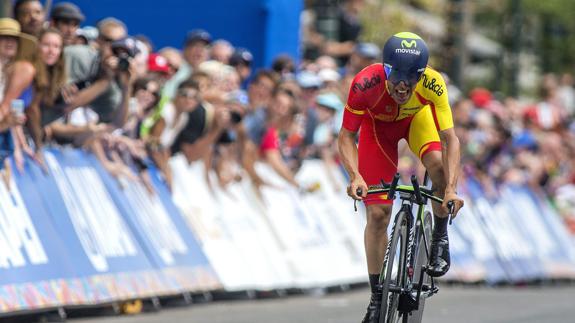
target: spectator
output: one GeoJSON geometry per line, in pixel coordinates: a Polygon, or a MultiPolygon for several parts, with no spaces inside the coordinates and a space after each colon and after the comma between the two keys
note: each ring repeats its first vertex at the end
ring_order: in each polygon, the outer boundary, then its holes
{"type": "Polygon", "coordinates": [[[178,71],[183,62],[183,58],[181,52],[177,49],[170,47],[166,47],[161,49],[158,53],[162,56],[166,58],[168,65],[170,78],[174,76],[178,71]]]}
{"type": "MultiPolygon", "coordinates": [[[[35,147],[35,152],[29,154],[44,167],[41,150],[44,133],[43,128],[58,119],[63,117],[65,104],[60,93],[66,81],[65,64],[62,53],[63,47],[63,37],[57,29],[49,28],[39,35],[38,51],[34,62],[19,61],[14,64],[15,75],[12,83],[14,84],[6,94],[14,97],[18,96],[23,99],[28,119],[28,128],[35,147]]],[[[22,133],[19,138],[21,145],[31,152],[22,133]]],[[[17,159],[17,165],[22,162],[17,159]]]]}
{"type": "Polygon", "coordinates": [[[15,77],[14,62],[18,51],[21,44],[28,43],[29,47],[34,47],[34,38],[21,32],[19,23],[15,20],[10,18],[0,18],[0,97],[1,101],[0,108],[0,174],[7,189],[10,190],[11,169],[7,158],[16,153],[21,156],[21,152],[19,146],[15,146],[14,139],[16,132],[9,127],[20,125],[22,121],[10,108],[12,100],[17,99],[20,94],[19,90],[22,86],[16,83],[19,79],[15,77]]]}
{"type": "Polygon", "coordinates": [[[214,41],[211,47],[210,54],[210,58],[224,64],[229,64],[232,56],[234,52],[234,48],[228,41],[221,39],[214,41]]]}
{"type": "Polygon", "coordinates": [[[78,28],[76,31],[76,38],[74,42],[75,45],[87,45],[96,48],[96,41],[98,37],[98,31],[96,27],[91,26],[87,26],[82,28],[78,28]]]}
{"type": "Polygon", "coordinates": [[[105,18],[98,25],[99,35],[97,40],[98,50],[92,47],[79,45],[67,46],[65,50],[66,67],[68,72],[68,80],[70,84],[65,90],[71,93],[75,93],[74,100],[67,102],[70,110],[82,106],[88,106],[97,113],[101,122],[109,123],[113,122],[118,126],[122,125],[127,115],[129,99],[128,92],[130,88],[126,83],[129,72],[118,68],[119,59],[112,49],[113,42],[118,51],[135,51],[135,40],[122,42],[127,36],[126,27],[122,22],[114,18],[105,18]]]}
{"type": "Polygon", "coordinates": [[[286,55],[280,55],[276,57],[272,63],[272,70],[276,72],[282,80],[291,77],[295,74],[296,69],[295,64],[293,60],[290,56],[286,55]]]}
{"type": "Polygon", "coordinates": [[[353,52],[362,29],[359,19],[359,14],[366,0],[343,0],[337,11],[337,29],[334,39],[328,39],[326,35],[318,33],[317,25],[325,22],[319,21],[314,17],[318,15],[309,15],[305,16],[304,36],[305,50],[305,59],[316,59],[319,54],[328,55],[337,58],[339,66],[345,66],[350,56],[353,52]]]}
{"type": "Polygon", "coordinates": [[[72,45],[76,42],[77,33],[80,23],[84,21],[85,17],[79,8],[79,7],[72,3],[66,2],[62,2],[55,4],[50,14],[50,20],[51,26],[59,30],[64,40],[64,46],[72,45]]]}
{"type": "Polygon", "coordinates": [[[180,66],[177,73],[172,78],[169,82],[166,83],[163,94],[169,98],[174,97],[178,84],[189,78],[199,67],[199,65],[208,60],[209,56],[209,46],[212,40],[211,36],[207,31],[200,29],[189,31],[185,41],[183,53],[184,61],[180,66]]]}
{"type": "Polygon", "coordinates": [[[325,55],[318,57],[315,62],[315,63],[319,72],[319,70],[327,69],[336,70],[338,69],[337,62],[333,57],[325,55]]]}
{"type": "Polygon", "coordinates": [[[343,119],[343,103],[338,95],[333,92],[325,92],[317,96],[316,101],[316,105],[318,124],[313,134],[313,149],[309,154],[315,157],[319,158],[323,161],[327,171],[328,176],[335,190],[338,191],[342,188],[337,183],[337,174],[338,170],[336,157],[338,153],[336,141],[338,131],[343,119]]]}
{"type": "Polygon", "coordinates": [[[188,121],[189,117],[189,113],[196,109],[200,102],[199,88],[198,83],[192,80],[188,80],[179,85],[176,96],[173,101],[166,104],[163,108],[161,113],[162,117],[154,128],[154,133],[156,130],[159,135],[159,142],[161,146],[169,148],[173,146],[177,136],[178,136],[188,121]]]}
{"type": "Polygon", "coordinates": [[[148,56],[148,69],[147,67],[148,72],[147,74],[157,80],[158,80],[161,85],[165,84],[165,83],[171,76],[170,71],[171,73],[170,67],[168,61],[164,56],[154,53],[153,53],[148,56]]]}
{"type": "MultiPolygon", "coordinates": [[[[242,84],[244,84],[251,74],[251,66],[253,61],[253,57],[251,53],[247,49],[241,48],[237,48],[234,52],[229,61],[229,65],[235,68],[241,80],[242,84]]],[[[244,86],[241,87],[245,88],[244,86]]]]}
{"type": "Polygon", "coordinates": [[[38,36],[44,27],[45,16],[45,12],[41,2],[38,0],[17,0],[14,4],[13,10],[15,19],[20,23],[22,32],[34,36],[38,36]]]}
{"type": "Polygon", "coordinates": [[[323,89],[339,93],[341,76],[336,70],[329,68],[323,68],[318,72],[318,76],[320,79],[323,85],[323,89]]]}
{"type": "Polygon", "coordinates": [[[132,94],[130,101],[130,112],[127,123],[124,127],[124,133],[129,137],[135,139],[141,139],[142,137],[141,126],[145,119],[154,113],[154,109],[160,100],[160,83],[153,77],[143,77],[135,80],[133,85],[132,94]]]}
{"type": "Polygon", "coordinates": [[[294,118],[296,111],[295,102],[295,98],[292,93],[284,89],[278,88],[274,91],[269,108],[265,109],[260,109],[261,112],[248,117],[245,121],[245,131],[247,135],[247,139],[244,145],[243,150],[244,159],[243,164],[255,185],[258,187],[266,183],[257,173],[254,168],[256,160],[251,157],[257,156],[264,161],[269,164],[276,173],[289,183],[299,189],[299,185],[295,180],[294,174],[282,155],[282,150],[283,146],[280,142],[280,132],[287,132],[293,124],[294,118]]]}
{"type": "Polygon", "coordinates": [[[271,71],[267,70],[261,70],[256,73],[253,79],[248,86],[248,97],[249,101],[248,110],[248,114],[254,112],[263,107],[266,107],[269,103],[271,99],[272,93],[277,85],[277,75],[271,71]]]}
{"type": "Polygon", "coordinates": [[[381,61],[381,51],[378,46],[372,43],[360,43],[355,46],[354,50],[351,55],[346,69],[346,73],[355,75],[360,71],[366,67],[370,65],[381,61]]]}
{"type": "Polygon", "coordinates": [[[339,66],[345,66],[349,58],[353,52],[362,30],[362,26],[359,18],[359,14],[365,2],[364,0],[344,0],[338,11],[338,30],[336,38],[337,39],[324,41],[322,48],[323,54],[338,58],[339,66]]]}
{"type": "Polygon", "coordinates": [[[334,142],[334,136],[337,132],[339,125],[336,121],[337,113],[343,110],[343,104],[337,93],[329,92],[325,92],[317,96],[316,101],[316,106],[318,125],[313,134],[313,143],[318,147],[330,147],[334,142]]]}
{"type": "Polygon", "coordinates": [[[315,109],[317,96],[323,84],[319,76],[311,72],[303,71],[297,75],[297,81],[302,90],[299,105],[301,108],[299,121],[300,123],[303,149],[313,143],[313,134],[317,125],[318,120],[317,117],[317,113],[315,109]]]}
{"type": "MultiPolygon", "coordinates": [[[[184,127],[175,138],[174,143],[171,148],[172,154],[182,152],[189,163],[200,160],[208,160],[212,151],[212,147],[220,138],[222,134],[231,124],[231,119],[229,110],[220,104],[213,106],[203,101],[192,110],[188,115],[188,120],[184,127]]],[[[187,96],[193,93],[186,93],[187,96]]]]}

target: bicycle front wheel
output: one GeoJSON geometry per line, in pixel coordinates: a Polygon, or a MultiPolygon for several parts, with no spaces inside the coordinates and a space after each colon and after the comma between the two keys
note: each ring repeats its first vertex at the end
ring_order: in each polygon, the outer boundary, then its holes
{"type": "Polygon", "coordinates": [[[382,283],[382,302],[379,323],[391,323],[400,322],[401,318],[397,310],[399,303],[399,294],[398,290],[406,286],[406,254],[408,234],[407,223],[409,214],[402,209],[396,216],[389,240],[383,267],[380,276],[380,283],[382,283]]]}
{"type": "MultiPolygon", "coordinates": [[[[428,256],[430,251],[430,247],[432,230],[432,216],[430,212],[426,211],[423,218],[423,222],[417,231],[416,242],[417,249],[415,267],[413,279],[416,285],[422,284],[425,286],[431,286],[431,278],[427,273],[423,272],[423,279],[419,282],[422,266],[429,264],[428,263],[428,256]]],[[[429,292],[420,294],[418,309],[412,312],[409,319],[409,323],[416,323],[421,322],[426,299],[428,296],[429,292]]]]}

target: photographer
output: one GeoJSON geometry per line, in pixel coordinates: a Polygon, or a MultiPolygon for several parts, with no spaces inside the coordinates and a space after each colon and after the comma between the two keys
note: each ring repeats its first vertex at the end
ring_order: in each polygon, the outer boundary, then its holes
{"type": "Polygon", "coordinates": [[[65,47],[66,65],[70,84],[63,91],[63,95],[70,111],[80,106],[89,107],[97,113],[101,122],[106,123],[112,123],[117,128],[122,126],[127,116],[127,109],[130,95],[129,91],[133,76],[128,70],[130,65],[129,61],[136,53],[135,41],[131,38],[127,38],[127,31],[125,25],[120,21],[114,18],[107,18],[98,23],[99,35],[97,39],[98,50],[86,45],[74,45],[65,47]]]}

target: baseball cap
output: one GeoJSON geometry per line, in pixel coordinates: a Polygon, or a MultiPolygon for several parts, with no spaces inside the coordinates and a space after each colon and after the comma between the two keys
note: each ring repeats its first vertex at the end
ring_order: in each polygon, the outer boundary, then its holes
{"type": "Polygon", "coordinates": [[[385,73],[388,80],[395,84],[404,81],[411,85],[415,85],[424,71],[427,65],[429,55],[426,43],[416,34],[409,32],[400,32],[389,38],[384,46],[383,53],[383,60],[385,73]]]}
{"type": "Polygon", "coordinates": [[[206,44],[210,44],[212,40],[212,38],[210,34],[206,31],[202,29],[195,29],[188,32],[185,42],[185,45],[189,45],[195,43],[199,41],[205,42],[206,44]]]}
{"type": "Polygon", "coordinates": [[[379,58],[381,53],[379,48],[376,44],[372,43],[367,43],[363,42],[365,43],[360,43],[356,45],[355,52],[361,56],[368,59],[377,59],[379,58]]]}
{"type": "Polygon", "coordinates": [[[318,73],[319,78],[324,82],[338,82],[341,78],[341,76],[336,70],[328,68],[323,68],[325,69],[321,69],[318,73]]]}
{"type": "Polygon", "coordinates": [[[78,28],[76,31],[76,35],[84,38],[88,41],[92,41],[96,40],[99,34],[99,32],[97,28],[93,26],[86,26],[82,28],[78,28]]]}
{"type": "Polygon", "coordinates": [[[61,2],[54,5],[53,9],[51,10],[50,17],[57,20],[60,19],[66,19],[77,20],[81,22],[85,20],[85,17],[77,5],[69,2],[61,2]]]}
{"type": "Polygon", "coordinates": [[[234,52],[230,58],[229,63],[229,65],[234,66],[236,66],[240,64],[244,64],[248,66],[250,66],[253,60],[253,56],[250,51],[244,48],[237,48],[234,52]]]}
{"type": "Polygon", "coordinates": [[[170,68],[168,62],[166,58],[156,53],[151,53],[148,57],[148,70],[154,72],[168,73],[170,72],[170,68]]]}
{"type": "Polygon", "coordinates": [[[323,82],[322,81],[319,76],[312,72],[308,71],[303,71],[299,73],[298,73],[296,77],[296,80],[299,86],[304,89],[317,88],[321,87],[323,82]]]}
{"type": "Polygon", "coordinates": [[[340,111],[343,107],[343,103],[337,94],[336,94],[332,92],[327,92],[329,93],[323,93],[317,96],[316,99],[316,104],[333,110],[336,111],[340,111]]]}

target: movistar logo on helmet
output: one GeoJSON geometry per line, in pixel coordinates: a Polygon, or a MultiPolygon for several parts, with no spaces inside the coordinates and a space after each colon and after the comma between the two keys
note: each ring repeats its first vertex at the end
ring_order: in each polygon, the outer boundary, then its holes
{"type": "Polygon", "coordinates": [[[415,40],[412,40],[408,42],[407,40],[402,40],[401,45],[402,48],[409,48],[413,47],[416,48],[417,46],[417,44],[415,40]]]}
{"type": "Polygon", "coordinates": [[[417,55],[417,56],[421,55],[421,50],[417,50],[417,39],[422,39],[418,35],[408,32],[401,32],[392,36],[394,37],[402,39],[400,45],[401,43],[401,48],[396,48],[395,51],[398,54],[408,54],[417,55]]]}

